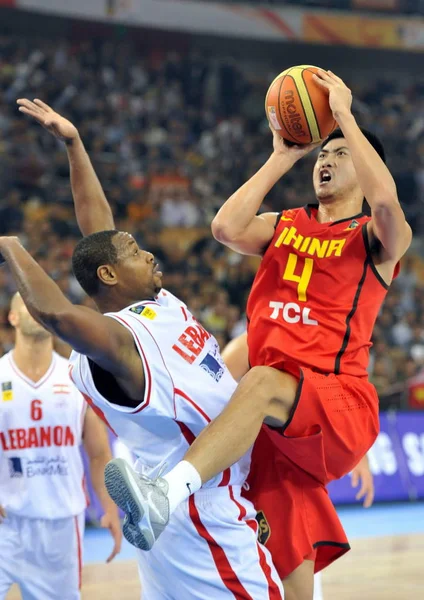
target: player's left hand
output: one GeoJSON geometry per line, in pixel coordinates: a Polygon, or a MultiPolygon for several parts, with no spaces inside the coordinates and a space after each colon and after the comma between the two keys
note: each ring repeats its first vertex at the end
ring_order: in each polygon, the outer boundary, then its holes
{"type": "Polygon", "coordinates": [[[364,498],[363,505],[365,508],[369,508],[373,504],[374,496],[374,483],[373,476],[370,470],[369,465],[368,457],[365,455],[352,472],[352,487],[356,488],[360,484],[360,488],[356,495],[357,500],[364,498]]]}
{"type": "Polygon", "coordinates": [[[102,528],[108,528],[114,540],[114,546],[112,551],[108,558],[107,557],[106,563],[110,563],[121,550],[122,540],[122,533],[120,521],[117,513],[115,514],[111,514],[105,513],[101,519],[100,524],[102,528]]]}
{"type": "Polygon", "coordinates": [[[321,87],[327,90],[329,94],[329,104],[335,120],[337,121],[342,117],[351,112],[352,96],[352,92],[346,85],[341,78],[330,71],[325,71],[320,69],[317,74],[313,74],[314,81],[321,87]]]}

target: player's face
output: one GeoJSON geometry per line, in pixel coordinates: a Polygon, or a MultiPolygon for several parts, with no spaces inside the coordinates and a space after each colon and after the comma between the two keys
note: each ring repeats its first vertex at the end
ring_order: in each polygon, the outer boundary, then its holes
{"type": "Polygon", "coordinates": [[[158,269],[158,265],[155,261],[154,257],[150,252],[140,249],[136,241],[130,234],[123,232],[119,232],[113,240],[118,252],[118,262],[115,266],[118,277],[118,281],[121,288],[126,291],[126,295],[131,295],[135,298],[140,300],[156,296],[160,291],[162,287],[162,274],[158,269]]]}
{"type": "Polygon", "coordinates": [[[10,312],[10,321],[13,326],[25,336],[43,339],[51,337],[51,334],[31,316],[22,299],[18,299],[14,306],[10,312]]]}
{"type": "Polygon", "coordinates": [[[313,183],[316,196],[319,201],[338,199],[349,196],[359,191],[359,186],[351,155],[344,138],[337,138],[332,140],[322,149],[320,149],[313,173],[313,183]]]}

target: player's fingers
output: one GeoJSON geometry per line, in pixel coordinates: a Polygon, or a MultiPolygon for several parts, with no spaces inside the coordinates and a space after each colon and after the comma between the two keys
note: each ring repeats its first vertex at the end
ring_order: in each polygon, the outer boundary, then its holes
{"type": "Polygon", "coordinates": [[[44,125],[44,120],[41,114],[37,113],[33,109],[24,107],[25,106],[20,106],[18,110],[22,113],[26,114],[31,117],[38,121],[40,123],[44,125]]]}
{"type": "Polygon", "coordinates": [[[3,506],[0,505],[0,516],[1,518],[5,518],[6,516],[6,512],[3,506]]]}
{"type": "Polygon", "coordinates": [[[314,81],[320,86],[328,90],[329,88],[330,90],[330,84],[325,80],[319,77],[318,75],[314,74],[313,75],[314,81]]]}
{"type": "Polygon", "coordinates": [[[359,482],[359,476],[357,472],[355,471],[352,473],[351,482],[352,487],[357,487],[357,486],[359,482]]]}
{"type": "Polygon", "coordinates": [[[332,77],[330,76],[328,72],[322,69],[318,69],[316,76],[321,79],[326,81],[330,83],[334,81],[332,77]]]}
{"type": "Polygon", "coordinates": [[[110,563],[115,557],[119,552],[119,551],[115,545],[111,553],[107,559],[106,558],[106,563],[110,563]]]}
{"type": "Polygon", "coordinates": [[[42,111],[35,105],[32,102],[28,101],[24,101],[20,102],[18,101],[17,103],[19,107],[19,110],[24,107],[26,110],[30,110],[33,113],[40,116],[40,117],[44,115],[43,111],[42,111]]]}
{"type": "Polygon", "coordinates": [[[374,489],[372,488],[368,490],[363,504],[364,508],[368,508],[372,506],[374,498],[374,489]]]}
{"type": "Polygon", "coordinates": [[[39,99],[34,99],[34,103],[45,111],[48,112],[53,112],[53,109],[48,105],[39,99]]]}
{"type": "Polygon", "coordinates": [[[331,78],[340,83],[344,83],[342,79],[335,74],[330,70],[328,70],[327,73],[331,78]]]}
{"type": "Polygon", "coordinates": [[[364,497],[367,492],[367,487],[363,480],[361,486],[359,490],[356,495],[356,499],[359,500],[364,497]]]}

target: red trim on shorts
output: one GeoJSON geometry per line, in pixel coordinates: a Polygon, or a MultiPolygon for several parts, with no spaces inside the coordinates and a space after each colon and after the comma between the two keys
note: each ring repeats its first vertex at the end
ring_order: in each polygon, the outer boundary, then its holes
{"type": "Polygon", "coordinates": [[[190,397],[181,390],[176,388],[174,390],[175,394],[176,394],[188,401],[203,417],[207,422],[207,423],[211,423],[211,418],[193,401],[190,397]]]}
{"type": "MultiPolygon", "coordinates": [[[[283,599],[277,585],[272,578],[270,565],[268,564],[266,556],[260,544],[257,541],[257,546],[259,558],[260,566],[268,583],[269,595],[269,600],[283,599]]],[[[232,486],[229,486],[229,494],[231,499],[237,506],[239,510],[239,515],[238,520],[241,521],[245,519],[247,512],[245,507],[235,499],[232,486]]],[[[249,519],[244,522],[254,531],[255,535],[257,535],[257,531],[258,525],[256,519],[249,519]]]]}
{"type": "MultiPolygon", "coordinates": [[[[283,600],[283,597],[277,585],[272,578],[270,565],[268,564],[266,556],[261,545],[257,541],[257,546],[259,558],[259,563],[268,583],[269,595],[269,600],[283,600]]],[[[250,520],[246,520],[246,524],[255,532],[255,535],[257,535],[258,523],[254,518],[250,520]]]]}
{"type": "Polygon", "coordinates": [[[214,562],[222,581],[227,589],[232,593],[236,600],[253,600],[252,596],[247,592],[234,571],[223,549],[210,534],[202,522],[197,508],[195,504],[194,496],[189,496],[189,515],[199,535],[207,542],[213,558],[214,562]]]}
{"type": "Polygon", "coordinates": [[[180,428],[182,434],[186,440],[189,445],[190,445],[195,441],[196,437],[190,429],[183,422],[177,421],[176,422],[176,423],[180,428]]]}
{"type": "Polygon", "coordinates": [[[78,517],[76,516],[75,515],[74,519],[76,531],[77,542],[78,564],[78,587],[79,591],[81,589],[82,575],[82,560],[81,541],[79,527],[78,517]]]}
{"type": "Polygon", "coordinates": [[[146,398],[139,407],[132,411],[131,410],[131,414],[137,413],[141,411],[149,405],[151,392],[152,383],[152,379],[150,370],[148,362],[145,354],[143,350],[142,345],[136,333],[132,327],[120,316],[115,314],[114,317],[125,324],[130,330],[136,338],[138,345],[139,349],[142,353],[144,364],[142,364],[146,366],[147,384],[147,389],[146,398]]]}
{"type": "Polygon", "coordinates": [[[219,487],[224,487],[228,485],[230,481],[231,477],[231,469],[229,466],[223,473],[222,479],[218,486],[219,487]]]}
{"type": "MultiPolygon", "coordinates": [[[[229,494],[232,501],[236,504],[238,508],[240,513],[238,519],[240,521],[242,521],[245,517],[247,513],[246,508],[235,499],[232,486],[229,486],[229,494]]],[[[254,522],[256,523],[255,519],[254,522]]]]}

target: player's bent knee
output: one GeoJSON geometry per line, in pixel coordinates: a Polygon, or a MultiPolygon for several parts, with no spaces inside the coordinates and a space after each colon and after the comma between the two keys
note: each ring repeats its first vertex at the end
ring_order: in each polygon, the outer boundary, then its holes
{"type": "Polygon", "coordinates": [[[263,408],[264,414],[268,417],[272,417],[283,422],[287,419],[289,411],[293,405],[297,394],[298,382],[295,377],[285,372],[266,366],[256,366],[251,368],[242,380],[243,384],[251,386],[256,403],[261,403],[263,408]]]}

